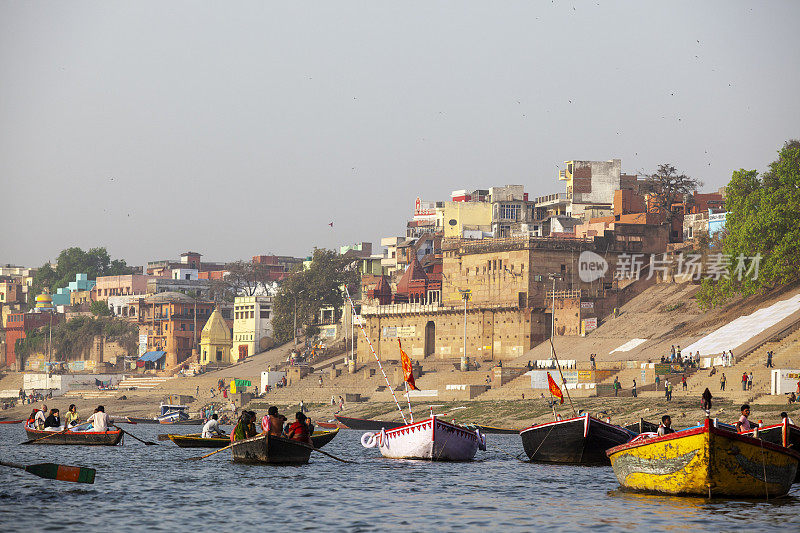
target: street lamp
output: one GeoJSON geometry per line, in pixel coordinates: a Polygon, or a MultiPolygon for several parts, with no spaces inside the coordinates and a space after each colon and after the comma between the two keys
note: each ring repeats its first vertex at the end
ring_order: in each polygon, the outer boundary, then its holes
{"type": "Polygon", "coordinates": [[[554,359],[554,350],[553,343],[554,335],[555,313],[555,286],[556,280],[562,280],[562,274],[551,273],[547,275],[552,281],[552,296],[551,319],[551,360],[554,359]]]}
{"type": "Polygon", "coordinates": [[[464,325],[463,348],[463,357],[466,358],[467,356],[466,346],[467,340],[467,303],[470,298],[471,290],[467,289],[463,290],[459,289],[461,296],[464,301],[464,325]]]}

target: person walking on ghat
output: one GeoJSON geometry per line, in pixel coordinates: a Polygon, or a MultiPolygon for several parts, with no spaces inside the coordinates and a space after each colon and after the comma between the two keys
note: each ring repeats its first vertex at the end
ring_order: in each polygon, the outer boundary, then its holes
{"type": "Polygon", "coordinates": [[[747,390],[747,385],[748,377],[746,372],[744,372],[742,376],[741,383],[742,381],[742,390],[745,391],[747,390]]]}
{"type": "Polygon", "coordinates": [[[632,390],[632,395],[633,397],[637,397],[637,386],[636,381],[637,380],[633,379],[632,390]]]}
{"type": "Polygon", "coordinates": [[[667,386],[667,401],[671,401],[672,397],[673,387],[671,383],[668,383],[667,386]]]}
{"type": "Polygon", "coordinates": [[[725,391],[726,379],[725,373],[723,372],[720,378],[720,383],[721,391],[725,391]]]}
{"type": "Polygon", "coordinates": [[[686,391],[687,389],[687,384],[685,372],[682,376],[682,390],[686,391]]]}
{"type": "Polygon", "coordinates": [[[747,378],[747,390],[752,390],[753,382],[753,376],[752,371],[750,371],[747,378]]]}
{"type": "Polygon", "coordinates": [[[614,396],[617,397],[618,395],[619,389],[620,391],[621,386],[619,382],[617,377],[616,376],[613,384],[614,390],[614,396]]]}
{"type": "Polygon", "coordinates": [[[701,409],[705,410],[706,417],[709,417],[712,404],[711,399],[712,401],[712,395],[707,387],[702,395],[701,400],[701,409]]]}
{"type": "Polygon", "coordinates": [[[773,357],[773,352],[768,350],[767,355],[766,368],[774,368],[774,366],[772,361],[773,357]]]}

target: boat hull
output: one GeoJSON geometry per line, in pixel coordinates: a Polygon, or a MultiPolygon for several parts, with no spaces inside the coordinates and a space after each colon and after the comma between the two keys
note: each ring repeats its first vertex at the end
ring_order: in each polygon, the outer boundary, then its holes
{"type": "Polygon", "coordinates": [[[437,461],[471,461],[476,454],[479,444],[479,438],[478,433],[433,417],[422,421],[383,431],[377,435],[380,452],[384,457],[398,459],[415,459],[437,461]]]}
{"type": "MultiPolygon", "coordinates": [[[[222,448],[231,444],[229,437],[223,437],[203,438],[198,434],[183,435],[169,434],[169,439],[179,447],[184,448],[222,448]]],[[[322,432],[315,432],[311,437],[315,448],[321,448],[332,440],[338,432],[338,428],[337,430],[322,432]]]]}
{"type": "Polygon", "coordinates": [[[635,435],[630,430],[595,419],[587,414],[581,417],[532,426],[520,433],[524,449],[530,460],[536,462],[596,465],[610,464],[605,450],[629,441],[635,435]]]}
{"type": "Polygon", "coordinates": [[[313,448],[309,445],[281,437],[264,434],[233,443],[231,450],[234,462],[238,463],[251,464],[296,465],[308,463],[313,448]]]}
{"type": "Polygon", "coordinates": [[[335,419],[344,426],[349,429],[369,431],[381,431],[383,428],[387,430],[397,428],[405,425],[403,421],[398,422],[394,422],[374,420],[353,418],[338,415],[334,415],[335,419]]]}
{"type": "Polygon", "coordinates": [[[81,431],[71,431],[59,432],[34,430],[27,427],[25,429],[28,436],[29,440],[38,439],[42,439],[30,444],[53,445],[75,445],[98,446],[112,446],[121,443],[123,439],[123,432],[120,430],[101,432],[81,431]],[[42,437],[49,437],[45,439],[42,437]]]}
{"type": "MultiPolygon", "coordinates": [[[[771,443],[783,446],[793,446],[793,449],[797,451],[800,450],[800,427],[786,423],[784,428],[784,424],[778,424],[762,427],[757,430],[757,437],[771,443]]],[[[755,430],[744,432],[742,434],[750,436],[756,436],[755,430]]],[[[795,483],[800,482],[800,469],[799,467],[795,479],[795,483]]]]}
{"type": "Polygon", "coordinates": [[[713,426],[707,419],[703,426],[655,438],[636,440],[609,450],[608,454],[620,485],[629,489],[681,495],[746,497],[773,497],[785,495],[789,490],[795,478],[800,460],[800,454],[780,446],[713,426]]]}

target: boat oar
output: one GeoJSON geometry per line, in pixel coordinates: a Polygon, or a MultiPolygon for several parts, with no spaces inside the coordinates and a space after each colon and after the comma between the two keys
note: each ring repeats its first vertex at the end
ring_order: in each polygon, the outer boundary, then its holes
{"type": "Polygon", "coordinates": [[[170,434],[159,434],[157,438],[158,441],[166,441],[170,440],[169,435],[170,434]]]}
{"type": "Polygon", "coordinates": [[[305,446],[309,448],[313,451],[315,451],[334,459],[341,462],[346,463],[350,463],[352,464],[356,462],[340,458],[333,455],[318,448],[316,448],[312,446],[306,446],[308,445],[305,446]]]}
{"type": "Polygon", "coordinates": [[[117,426],[113,426],[120,430],[123,434],[125,434],[146,445],[157,445],[157,443],[155,442],[149,441],[145,441],[139,438],[127,431],[117,426]]]}
{"type": "Polygon", "coordinates": [[[45,463],[30,465],[23,465],[15,463],[0,461],[0,465],[8,467],[20,469],[42,478],[90,484],[94,483],[96,470],[91,468],[62,465],[51,463],[45,463]]]}
{"type": "Polygon", "coordinates": [[[55,435],[59,435],[67,431],[72,428],[65,428],[64,430],[51,432],[47,435],[33,439],[20,443],[20,445],[26,445],[41,441],[51,437],[55,435]]]}
{"type": "Polygon", "coordinates": [[[186,460],[199,460],[203,459],[232,447],[234,443],[232,443],[232,444],[216,450],[215,451],[200,457],[191,457],[186,460]]]}

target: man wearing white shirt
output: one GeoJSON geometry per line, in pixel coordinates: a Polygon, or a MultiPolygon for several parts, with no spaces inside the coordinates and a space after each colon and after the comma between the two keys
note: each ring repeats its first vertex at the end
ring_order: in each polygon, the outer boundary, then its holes
{"type": "Polygon", "coordinates": [[[218,416],[215,412],[207,423],[203,427],[201,435],[201,438],[212,438],[214,435],[219,436],[224,436],[219,426],[218,420],[218,416]]]}
{"type": "Polygon", "coordinates": [[[93,428],[88,431],[99,432],[104,432],[108,431],[109,426],[112,421],[108,415],[104,411],[104,406],[100,405],[95,409],[94,414],[87,418],[87,422],[91,422],[93,428]]]}

